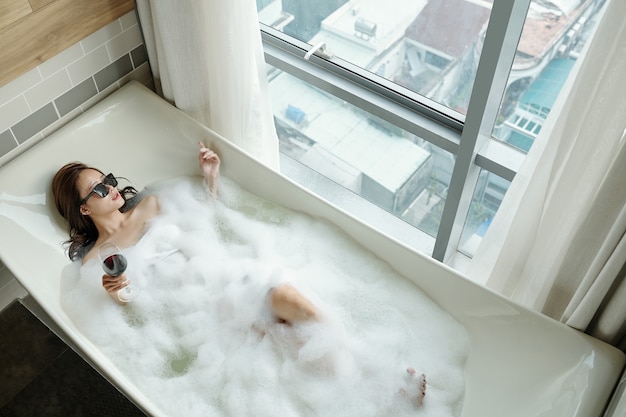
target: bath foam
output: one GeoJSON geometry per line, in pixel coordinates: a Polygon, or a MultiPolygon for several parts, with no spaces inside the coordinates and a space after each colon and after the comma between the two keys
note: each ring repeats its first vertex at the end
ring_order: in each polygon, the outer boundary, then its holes
{"type": "Polygon", "coordinates": [[[464,328],[413,284],[331,224],[282,207],[241,189],[234,183],[223,177],[218,201],[206,195],[199,178],[179,178],[151,188],[160,201],[161,214],[151,221],[150,228],[136,246],[123,250],[129,261],[127,276],[142,291],[136,300],[122,308],[113,302],[101,286],[102,271],[98,260],[72,264],[63,272],[63,306],[76,325],[167,415],[202,416],[436,416],[460,416],[464,392],[463,368],[468,352],[468,337],[464,328]],[[301,291],[322,311],[322,322],[289,326],[273,322],[265,300],[270,287],[288,283],[301,291]],[[423,407],[418,408],[400,391],[412,389],[408,366],[427,376],[428,388],[423,407]]]}

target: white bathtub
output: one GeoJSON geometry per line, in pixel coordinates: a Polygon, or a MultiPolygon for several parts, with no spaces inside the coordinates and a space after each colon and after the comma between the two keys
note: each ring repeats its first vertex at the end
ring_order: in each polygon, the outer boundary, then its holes
{"type": "Polygon", "coordinates": [[[597,340],[523,308],[469,281],[451,269],[400,244],[308,192],[279,174],[264,167],[237,148],[194,121],[139,84],[130,83],[89,110],[84,114],[0,169],[0,258],[31,295],[31,308],[42,315],[49,326],[75,347],[96,369],[149,415],[160,416],[165,415],[108,358],[79,331],[61,307],[60,281],[62,270],[69,262],[60,243],[66,239],[66,227],[54,210],[49,190],[50,181],[55,171],[67,161],[77,160],[124,174],[140,187],[159,179],[182,175],[198,175],[195,142],[204,137],[222,155],[222,172],[247,189],[287,207],[327,219],[337,225],[412,281],[463,325],[469,333],[469,356],[464,370],[466,387],[462,417],[601,416],[624,367],[625,358],[623,353],[597,340]]]}

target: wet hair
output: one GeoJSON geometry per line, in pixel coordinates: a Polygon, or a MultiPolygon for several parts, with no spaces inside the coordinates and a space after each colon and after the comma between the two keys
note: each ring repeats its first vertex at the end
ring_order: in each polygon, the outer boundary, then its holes
{"type": "MultiPolygon", "coordinates": [[[[60,215],[69,223],[69,239],[64,243],[68,246],[68,256],[73,261],[82,258],[88,251],[98,238],[98,231],[90,216],[81,214],[80,209],[82,198],[77,187],[77,181],[81,172],[87,169],[91,169],[99,172],[103,175],[105,175],[101,170],[86,165],[80,162],[71,162],[59,169],[53,178],[52,183],[52,192],[55,206],[60,215]]],[[[126,202],[137,194],[137,190],[131,186],[127,186],[119,192],[126,202]]]]}

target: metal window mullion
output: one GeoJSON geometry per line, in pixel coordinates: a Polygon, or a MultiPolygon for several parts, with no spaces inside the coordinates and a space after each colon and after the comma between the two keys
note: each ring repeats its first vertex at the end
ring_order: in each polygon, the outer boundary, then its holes
{"type": "Polygon", "coordinates": [[[448,261],[457,248],[477,181],[480,169],[474,162],[479,149],[490,137],[504,92],[509,74],[524,24],[530,0],[517,0],[513,1],[494,1],[474,82],[459,146],[459,150],[456,158],[433,253],[434,258],[444,262],[448,261]]]}
{"type": "Polygon", "coordinates": [[[519,169],[526,155],[526,153],[515,147],[498,140],[490,139],[480,149],[476,155],[475,164],[481,168],[509,181],[512,181],[519,169]]]}

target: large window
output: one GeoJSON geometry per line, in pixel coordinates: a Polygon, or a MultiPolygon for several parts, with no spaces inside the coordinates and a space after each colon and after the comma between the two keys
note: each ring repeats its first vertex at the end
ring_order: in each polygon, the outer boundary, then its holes
{"type": "Polygon", "coordinates": [[[520,164],[539,133],[576,59],[592,33],[604,0],[521,0],[494,3],[490,0],[323,0],[312,2],[293,0],[257,0],[268,70],[268,76],[284,171],[306,186],[363,219],[374,210],[383,221],[365,219],[429,255],[454,265],[459,259],[471,257],[489,225],[520,164]]]}

